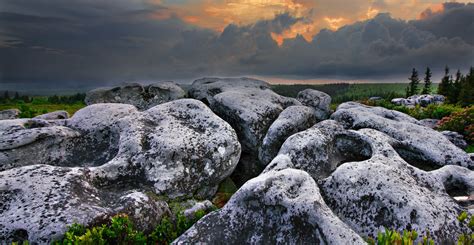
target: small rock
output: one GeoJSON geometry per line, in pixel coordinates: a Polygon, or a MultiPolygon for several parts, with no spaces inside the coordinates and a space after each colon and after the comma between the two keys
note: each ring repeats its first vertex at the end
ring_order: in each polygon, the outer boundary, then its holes
{"type": "Polygon", "coordinates": [[[34,119],[51,120],[68,119],[69,117],[69,113],[66,111],[56,111],[52,112],[44,114],[34,117],[34,119]]]}
{"type": "Polygon", "coordinates": [[[19,116],[21,112],[17,109],[7,109],[9,110],[4,110],[0,111],[0,120],[17,119],[19,116]]]}

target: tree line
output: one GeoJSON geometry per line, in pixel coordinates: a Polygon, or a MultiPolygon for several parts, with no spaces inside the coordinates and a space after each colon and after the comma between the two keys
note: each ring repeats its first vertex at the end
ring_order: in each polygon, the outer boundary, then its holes
{"type": "Polygon", "coordinates": [[[17,92],[13,91],[4,91],[1,95],[0,99],[0,103],[4,104],[21,102],[28,103],[36,102],[40,103],[59,104],[70,104],[83,103],[85,97],[85,93],[77,93],[72,95],[68,95],[60,96],[56,95],[44,97],[36,97],[25,95],[21,95],[17,92]]]}
{"type": "MultiPolygon", "coordinates": [[[[448,103],[453,104],[458,104],[464,106],[468,106],[474,104],[474,67],[471,67],[468,73],[464,76],[458,69],[454,78],[450,73],[449,67],[446,66],[444,75],[438,87],[437,93],[446,97],[448,103]]],[[[413,67],[412,74],[408,79],[409,83],[406,89],[406,97],[419,94],[420,90],[419,86],[421,81],[418,76],[418,71],[413,67]]],[[[432,90],[432,72],[428,66],[425,72],[421,94],[431,94],[432,90]]]]}

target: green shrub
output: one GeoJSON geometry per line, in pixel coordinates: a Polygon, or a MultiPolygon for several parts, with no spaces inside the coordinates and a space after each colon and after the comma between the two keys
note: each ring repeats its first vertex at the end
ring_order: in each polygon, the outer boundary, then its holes
{"type": "Polygon", "coordinates": [[[474,142],[474,106],[466,108],[461,111],[454,113],[448,117],[444,117],[439,123],[438,130],[445,130],[454,131],[464,135],[465,139],[470,143],[474,142]]]}
{"type": "Polygon", "coordinates": [[[462,212],[458,217],[458,219],[460,223],[465,225],[469,228],[470,232],[461,234],[457,242],[458,245],[473,245],[474,243],[474,232],[473,234],[474,228],[474,216],[469,217],[468,213],[466,212],[462,212]]]}
{"type": "MultiPolygon", "coordinates": [[[[369,245],[413,245],[418,237],[418,233],[415,231],[410,231],[404,230],[402,234],[395,230],[385,229],[384,233],[379,231],[376,239],[372,238],[368,238],[367,241],[369,245]]],[[[418,244],[421,245],[434,245],[434,241],[430,237],[428,232],[418,244]]]]}

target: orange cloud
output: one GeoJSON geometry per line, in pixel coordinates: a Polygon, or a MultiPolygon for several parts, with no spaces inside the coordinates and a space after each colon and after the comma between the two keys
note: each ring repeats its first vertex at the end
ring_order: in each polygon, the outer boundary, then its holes
{"type": "Polygon", "coordinates": [[[440,13],[444,11],[444,5],[442,4],[434,4],[430,6],[424,11],[419,14],[418,18],[420,19],[424,19],[429,17],[433,15],[433,14],[440,13]]]}

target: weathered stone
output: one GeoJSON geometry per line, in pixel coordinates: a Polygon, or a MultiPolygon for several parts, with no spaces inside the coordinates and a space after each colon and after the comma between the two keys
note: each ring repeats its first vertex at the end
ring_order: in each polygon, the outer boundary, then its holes
{"type": "Polygon", "coordinates": [[[288,244],[300,244],[304,243],[317,244],[365,244],[364,240],[339,220],[326,205],[319,192],[318,186],[308,174],[302,171],[291,169],[286,169],[281,171],[271,171],[250,180],[238,190],[227,204],[221,210],[213,212],[207,215],[176,240],[174,244],[218,243],[233,244],[273,244],[277,243],[288,244]]]}
{"type": "Polygon", "coordinates": [[[0,111],[0,120],[3,120],[14,119],[18,118],[21,112],[17,109],[7,109],[9,110],[4,110],[0,111]]]}
{"type": "Polygon", "coordinates": [[[69,113],[66,111],[59,110],[61,111],[56,111],[44,114],[34,117],[34,119],[51,120],[68,119],[69,117],[69,113]]]}
{"type": "Polygon", "coordinates": [[[331,117],[331,118],[341,123],[344,127],[353,129],[370,128],[383,132],[399,142],[394,146],[399,154],[407,161],[414,165],[427,170],[441,167],[447,165],[457,165],[472,168],[474,167],[474,163],[464,151],[454,145],[442,134],[432,129],[423,126],[415,119],[403,113],[379,107],[370,107],[354,102],[342,103],[331,117]]]}
{"type": "Polygon", "coordinates": [[[420,124],[426,127],[430,128],[435,129],[440,120],[438,119],[423,119],[419,121],[420,124]]]}
{"type": "Polygon", "coordinates": [[[468,145],[466,141],[464,139],[463,135],[460,134],[456,132],[450,131],[442,131],[441,133],[452,143],[458,147],[464,150],[468,147],[468,145]]]}
{"type": "Polygon", "coordinates": [[[141,110],[148,109],[156,105],[178,99],[184,98],[186,95],[185,91],[174,82],[161,82],[148,85],[143,85],[136,83],[130,83],[122,86],[111,88],[100,88],[87,92],[85,100],[86,104],[89,105],[99,103],[121,103],[134,105],[141,110]]]}
{"type": "Polygon", "coordinates": [[[233,179],[237,184],[242,184],[247,180],[259,174],[262,169],[258,159],[258,150],[269,127],[282,111],[287,107],[293,105],[302,105],[296,99],[288,98],[277,94],[271,90],[269,85],[263,81],[247,78],[205,78],[194,81],[194,82],[189,92],[190,96],[199,100],[203,101],[219,116],[229,123],[236,131],[242,146],[242,158],[246,161],[241,161],[234,174],[233,179]]]}
{"type": "Polygon", "coordinates": [[[298,132],[306,129],[314,125],[318,121],[316,117],[314,109],[306,106],[291,106],[283,110],[275,121],[271,125],[267,132],[259,149],[259,159],[263,166],[266,166],[277,154],[284,141],[290,136],[298,132]]]}
{"type": "Polygon", "coordinates": [[[112,184],[121,179],[136,179],[140,182],[146,182],[154,186],[154,191],[158,194],[164,194],[174,197],[195,195],[205,197],[213,196],[218,184],[232,173],[238,162],[240,155],[240,145],[234,130],[224,121],[218,117],[205,105],[200,101],[189,99],[183,99],[162,104],[132,116],[122,119],[119,125],[120,131],[120,143],[118,155],[106,164],[94,169],[98,177],[108,184],[112,184]]]}
{"type": "Polygon", "coordinates": [[[305,89],[307,90],[300,91],[297,96],[297,100],[301,102],[302,104],[310,107],[314,109],[316,113],[316,116],[318,120],[323,120],[328,118],[330,114],[331,110],[330,112],[331,97],[327,94],[323,92],[311,89],[305,89]]]}

